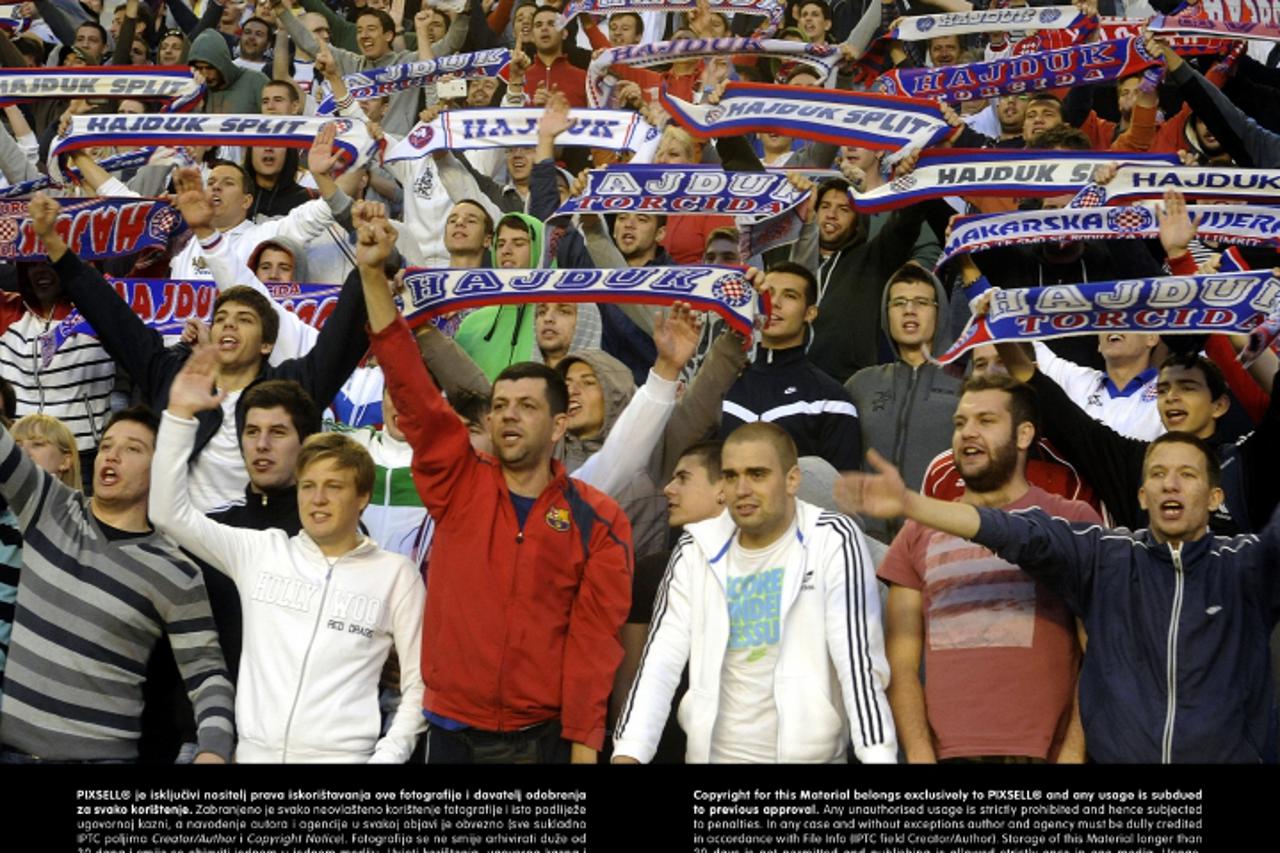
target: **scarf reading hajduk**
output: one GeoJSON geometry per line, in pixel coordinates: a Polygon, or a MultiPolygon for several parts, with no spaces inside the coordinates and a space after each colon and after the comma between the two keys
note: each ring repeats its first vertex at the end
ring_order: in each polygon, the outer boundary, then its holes
{"type": "MultiPolygon", "coordinates": [[[[99,260],[130,255],[149,248],[163,248],[186,227],[181,215],[164,200],[131,198],[94,198],[90,199],[58,199],[61,209],[55,228],[70,250],[84,260],[99,260]]],[[[48,257],[43,243],[36,235],[27,213],[27,201],[0,201],[0,257],[6,260],[43,261],[48,257]]]]}
{"type": "MultiPolygon", "coordinates": [[[[1137,205],[1109,207],[1080,207],[964,216],[955,219],[938,262],[939,266],[954,256],[1002,246],[1109,239],[1157,239],[1160,233],[1154,203],[1142,203],[1137,205]]],[[[1280,246],[1280,208],[1237,204],[1188,205],[1188,212],[1196,223],[1199,239],[1225,244],[1253,246],[1280,246]]]]}
{"type": "MultiPolygon", "coordinates": [[[[187,321],[193,319],[209,323],[218,294],[217,284],[210,280],[178,280],[121,278],[107,281],[145,325],[164,336],[175,338],[181,334],[187,321]]],[[[320,329],[336,306],[341,290],[341,285],[287,282],[266,284],[272,299],[282,307],[296,314],[305,324],[320,329]]],[[[96,332],[78,310],[73,310],[67,317],[38,338],[42,367],[47,367],[58,350],[70,337],[80,334],[96,337],[96,332]]]]}
{"type": "Polygon", "coordinates": [[[1079,44],[1069,47],[990,61],[934,68],[900,69],[888,72],[876,80],[875,89],[886,94],[964,101],[1109,82],[1133,75],[1161,62],[1149,53],[1140,39],[1120,39],[1079,44]]]}
{"type": "Polygon", "coordinates": [[[0,106],[46,99],[110,99],[166,102],[166,112],[185,112],[198,107],[206,88],[194,79],[190,68],[175,66],[83,66],[71,68],[0,68],[0,106]]]}
{"type": "Polygon", "coordinates": [[[1085,18],[1075,6],[1062,6],[999,8],[953,13],[929,14],[901,18],[888,34],[890,40],[916,41],[951,35],[958,36],[979,33],[1030,30],[1055,30],[1072,29],[1085,18]]]}
{"type": "MultiPolygon", "coordinates": [[[[569,0],[564,6],[557,24],[558,29],[562,29],[577,16],[583,14],[606,16],[622,12],[691,12],[698,6],[697,0],[569,0]]],[[[783,22],[785,11],[783,3],[778,0],[707,0],[707,6],[712,12],[739,13],[749,16],[760,16],[766,19],[757,32],[761,35],[776,32],[783,22]]]]}
{"type": "MultiPolygon", "coordinates": [[[[389,94],[435,83],[445,74],[464,80],[482,77],[503,77],[510,60],[510,51],[503,48],[466,54],[452,55],[429,61],[420,61],[369,69],[343,76],[343,80],[350,96],[357,101],[370,100],[389,94]]],[[[326,116],[336,112],[337,104],[331,92],[317,106],[316,115],[326,116]]]]}
{"type": "Polygon", "coordinates": [[[984,277],[965,289],[970,299],[987,289],[993,292],[986,315],[972,318],[956,342],[936,360],[946,365],[974,347],[990,343],[1040,340],[1107,331],[1160,333],[1251,332],[1275,312],[1280,301],[1280,280],[1273,272],[1242,272],[1187,276],[1128,279],[1121,281],[1008,289],[991,288],[984,277]]]}
{"type": "Polygon", "coordinates": [[[341,118],[221,114],[197,115],[112,114],[108,115],[80,115],[73,117],[66,133],[58,137],[49,152],[50,175],[56,180],[64,181],[65,167],[63,161],[70,152],[88,147],[115,146],[176,146],[191,145],[268,146],[309,149],[315,137],[325,125],[332,123],[336,128],[336,137],[333,144],[339,158],[338,172],[359,166],[381,147],[382,143],[371,138],[364,122],[341,118]]]}
{"type": "Polygon", "coordinates": [[[1070,207],[1088,207],[1132,202],[1136,200],[1161,198],[1166,190],[1173,189],[1190,198],[1219,199],[1266,204],[1280,197],[1280,169],[1212,168],[1197,166],[1154,166],[1127,164],[1119,168],[1115,176],[1105,185],[1091,183],[1071,202],[1070,207]]]}
{"type": "Polygon", "coordinates": [[[732,84],[727,85],[720,103],[695,105],[662,91],[661,102],[679,125],[696,137],[703,139],[753,132],[770,132],[817,141],[888,151],[929,147],[942,141],[955,132],[943,116],[937,104],[929,100],[873,93],[765,84],[732,84]]]}
{"type": "Polygon", "coordinates": [[[605,50],[592,60],[587,72],[587,97],[591,106],[601,106],[609,102],[616,83],[608,74],[610,68],[616,64],[643,68],[685,59],[727,57],[739,55],[781,59],[807,65],[824,81],[841,58],[837,48],[829,45],[809,44],[785,40],[729,37],[706,39],[679,39],[671,41],[616,47],[605,50]]]}
{"type": "Polygon", "coordinates": [[[1089,183],[1097,166],[1104,163],[1143,164],[1150,173],[1159,171],[1156,163],[1171,167],[1179,162],[1176,155],[1087,151],[1018,151],[979,149],[939,149],[922,153],[916,166],[910,173],[896,178],[868,192],[860,193],[850,189],[850,198],[859,212],[873,213],[899,208],[924,200],[955,196],[1044,197],[1076,192],[1089,183]]]}
{"type": "MultiPolygon", "coordinates": [[[[543,112],[543,108],[481,108],[443,111],[432,121],[417,124],[404,139],[386,154],[384,162],[419,159],[439,149],[458,150],[517,147],[534,148],[537,144],[537,123],[543,112]]],[[[570,127],[554,139],[557,146],[579,146],[636,152],[637,156],[656,147],[660,134],[634,111],[575,109],[570,114],[570,127]]]]}
{"type": "Polygon", "coordinates": [[[410,326],[415,328],[442,314],[480,306],[548,302],[586,302],[668,304],[678,301],[690,303],[695,310],[712,311],[750,340],[757,318],[768,314],[767,296],[757,294],[738,269],[708,266],[599,269],[408,269],[403,277],[404,287],[397,301],[410,326]]]}
{"type": "Polygon", "coordinates": [[[774,216],[795,208],[808,197],[790,183],[786,174],[773,172],[726,172],[716,167],[697,165],[613,164],[604,169],[589,171],[587,185],[582,194],[570,198],[556,211],[555,216],[583,213],[613,213],[688,214],[758,216],[774,216]]]}

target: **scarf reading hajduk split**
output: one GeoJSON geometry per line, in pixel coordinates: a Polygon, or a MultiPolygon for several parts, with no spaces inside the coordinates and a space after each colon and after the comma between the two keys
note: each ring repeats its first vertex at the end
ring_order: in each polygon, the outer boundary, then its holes
{"type": "Polygon", "coordinates": [[[1251,332],[1275,313],[1280,302],[1280,280],[1273,271],[1257,272],[1244,271],[1201,275],[1127,279],[1119,281],[1026,288],[999,289],[991,287],[984,277],[965,288],[970,299],[989,289],[992,295],[986,314],[971,319],[957,341],[936,360],[948,364],[972,348],[990,343],[1041,340],[1107,331],[1160,333],[1251,332]]]}
{"type": "Polygon", "coordinates": [[[162,66],[85,66],[72,68],[0,68],[0,106],[49,99],[110,99],[166,102],[164,112],[186,112],[198,106],[205,92],[205,87],[194,79],[190,68],[162,66]]]}
{"type": "Polygon", "coordinates": [[[936,145],[955,133],[936,103],[922,99],[863,92],[761,84],[730,83],[718,104],[692,104],[669,94],[665,89],[660,93],[661,102],[679,125],[696,137],[704,139],[754,132],[771,132],[793,137],[878,150],[899,151],[936,145]]]}
{"type": "Polygon", "coordinates": [[[64,181],[64,158],[71,152],[88,147],[218,145],[243,146],[271,146],[309,150],[317,134],[329,123],[335,126],[336,135],[333,144],[340,163],[334,174],[359,166],[381,147],[382,143],[371,138],[364,122],[341,118],[221,114],[199,115],[181,115],[115,114],[111,115],[81,115],[73,117],[67,132],[57,138],[50,150],[49,159],[50,174],[55,180],[64,181]]]}
{"type": "Polygon", "coordinates": [[[592,60],[587,72],[587,98],[592,107],[609,103],[616,83],[608,73],[613,65],[622,65],[644,68],[686,59],[698,59],[741,55],[768,58],[776,58],[804,64],[813,69],[821,81],[826,80],[840,59],[837,47],[784,40],[728,37],[705,39],[697,38],[617,47],[605,50],[592,60]]]}
{"type": "MultiPolygon", "coordinates": [[[[505,79],[505,73],[510,61],[510,51],[503,48],[465,54],[451,55],[428,61],[420,61],[369,69],[343,76],[343,81],[351,98],[358,101],[375,99],[384,95],[436,83],[444,76],[449,75],[462,80],[485,77],[497,77],[505,79]]],[[[317,105],[316,114],[322,116],[335,114],[338,104],[331,93],[317,105]]]]}
{"type": "Polygon", "coordinates": [[[757,318],[768,315],[767,295],[757,294],[740,270],[726,267],[692,266],[603,269],[407,269],[398,303],[412,328],[420,326],[433,318],[453,311],[490,305],[550,302],[586,302],[668,304],[678,301],[690,303],[695,310],[714,311],[729,325],[750,340],[757,318]]]}

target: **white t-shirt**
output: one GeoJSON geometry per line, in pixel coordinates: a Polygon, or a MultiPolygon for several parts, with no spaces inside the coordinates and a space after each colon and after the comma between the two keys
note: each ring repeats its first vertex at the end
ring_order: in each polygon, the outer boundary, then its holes
{"type": "Polygon", "coordinates": [[[774,676],[778,657],[781,626],[781,596],[784,572],[793,548],[798,547],[795,523],[772,545],[756,550],[743,548],[735,536],[726,566],[726,596],[729,610],[730,636],[721,674],[721,686],[717,717],[712,737],[710,759],[711,763],[776,763],[778,720],[774,688],[774,676]]]}
{"type": "Polygon", "coordinates": [[[227,394],[221,405],[223,417],[221,427],[204,447],[190,470],[189,489],[192,503],[198,511],[207,514],[241,501],[249,481],[247,470],[241,454],[236,430],[235,415],[236,404],[242,391],[236,391],[227,394]]]}
{"type": "Polygon", "coordinates": [[[1131,381],[1125,389],[1117,389],[1104,372],[1075,364],[1060,357],[1040,341],[1033,341],[1038,368],[1058,384],[1072,401],[1094,419],[1106,424],[1120,434],[1145,441],[1151,441],[1165,432],[1156,403],[1158,371],[1150,368],[1131,381]]]}

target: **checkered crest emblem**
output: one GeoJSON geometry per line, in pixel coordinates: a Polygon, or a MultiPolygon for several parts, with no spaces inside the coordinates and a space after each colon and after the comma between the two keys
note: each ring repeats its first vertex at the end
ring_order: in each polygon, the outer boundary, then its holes
{"type": "Polygon", "coordinates": [[[712,289],[712,293],[715,298],[732,307],[737,308],[747,304],[753,296],[754,291],[742,276],[733,276],[714,282],[712,289]]]}
{"type": "Polygon", "coordinates": [[[1111,209],[1107,215],[1107,226],[1120,233],[1131,233],[1143,231],[1150,227],[1154,222],[1154,218],[1151,212],[1145,208],[1139,207],[1125,207],[1111,209]]]}

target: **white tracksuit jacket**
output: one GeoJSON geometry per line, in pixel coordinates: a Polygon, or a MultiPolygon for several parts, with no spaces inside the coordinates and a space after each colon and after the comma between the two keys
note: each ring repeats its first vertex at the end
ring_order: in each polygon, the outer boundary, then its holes
{"type": "MultiPolygon", "coordinates": [[[[774,693],[778,714],[778,763],[834,762],[844,760],[850,736],[858,759],[864,763],[893,763],[897,758],[896,732],[885,690],[890,676],[884,649],[875,572],[860,531],[849,518],[797,500],[799,549],[784,570],[780,648],[775,673],[774,693]]],[[[719,516],[687,527],[674,552],[656,598],[650,632],[634,685],[617,725],[614,752],[646,762],[653,756],[686,661],[689,666],[689,689],[679,708],[678,719],[687,736],[687,763],[708,763],[719,700],[721,671],[729,639],[729,615],[725,589],[727,557],[736,528],[727,510],[719,516]]]]}
{"type": "Polygon", "coordinates": [[[198,423],[165,413],[152,464],[150,516],[156,527],[188,551],[225,572],[238,586],[243,614],[243,651],[236,696],[237,762],[404,763],[426,725],[421,713],[424,686],[420,673],[421,624],[426,590],[416,567],[404,556],[385,551],[365,536],[353,551],[334,559],[327,558],[304,531],[291,538],[281,530],[256,531],[230,527],[210,520],[192,508],[187,489],[187,464],[198,423]],[[380,738],[379,677],[393,644],[399,657],[401,699],[388,734],[380,738]]]}

